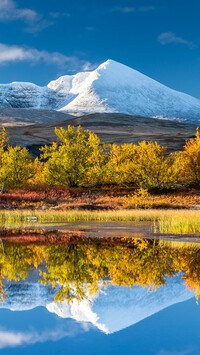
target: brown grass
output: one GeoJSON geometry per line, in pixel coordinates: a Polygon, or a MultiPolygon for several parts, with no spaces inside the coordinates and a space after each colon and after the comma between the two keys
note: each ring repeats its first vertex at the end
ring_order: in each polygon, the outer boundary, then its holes
{"type": "Polygon", "coordinates": [[[16,208],[20,209],[33,208],[38,208],[45,206],[48,208],[52,207],[59,210],[72,209],[125,209],[140,208],[144,209],[153,208],[200,208],[200,190],[190,189],[186,189],[169,193],[151,194],[138,195],[138,192],[133,189],[115,187],[110,188],[98,189],[65,188],[47,188],[35,190],[24,189],[20,189],[0,194],[0,208],[16,208]]]}

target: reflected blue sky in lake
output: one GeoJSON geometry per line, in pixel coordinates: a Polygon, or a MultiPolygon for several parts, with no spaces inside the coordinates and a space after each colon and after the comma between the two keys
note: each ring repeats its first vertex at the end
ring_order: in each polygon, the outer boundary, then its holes
{"type": "MultiPolygon", "coordinates": [[[[26,307],[22,298],[18,307],[21,311],[5,309],[0,309],[0,346],[2,354],[64,354],[71,353],[79,355],[90,354],[142,354],[173,355],[200,354],[199,315],[200,317],[199,307],[195,300],[193,293],[188,291],[181,282],[181,278],[177,276],[167,281],[166,285],[153,292],[149,292],[141,287],[133,287],[133,289],[112,286],[102,292],[96,299],[91,302],[91,307],[84,311],[97,313],[97,323],[103,322],[108,334],[96,324],[89,322],[79,322],[69,318],[65,313],[59,314],[58,309],[49,306],[37,307],[27,311],[22,311],[26,307]]],[[[68,308],[69,317],[75,316],[83,319],[87,315],[81,314],[77,315],[78,310],[71,315],[68,308]]],[[[7,303],[2,307],[9,307],[7,303]]],[[[87,314],[89,319],[92,314],[87,314]]],[[[79,312],[83,311],[80,306],[79,312]]]]}
{"type": "Polygon", "coordinates": [[[46,309],[40,307],[30,311],[20,312],[13,312],[6,310],[0,310],[1,322],[1,330],[0,334],[1,342],[1,347],[6,340],[2,335],[2,329],[10,333],[10,342],[19,341],[19,334],[22,335],[21,341],[22,345],[17,345],[10,348],[6,346],[0,352],[6,354],[65,354],[70,353],[83,355],[106,354],[147,354],[170,355],[199,354],[200,350],[199,319],[199,307],[196,303],[194,298],[168,308],[132,326],[113,334],[107,335],[91,326],[85,324],[81,324],[69,319],[61,319],[54,314],[49,313],[46,309]]]}
{"type": "Polygon", "coordinates": [[[1,255],[2,288],[0,293],[4,294],[4,302],[0,304],[0,348],[1,354],[65,354],[71,353],[79,355],[113,354],[176,355],[200,354],[199,316],[200,312],[194,295],[198,298],[200,248],[198,244],[186,243],[172,243],[134,238],[130,239],[123,238],[117,241],[113,240],[106,244],[99,244],[95,242],[89,245],[82,244],[50,245],[22,245],[5,243],[1,255]],[[45,270],[49,271],[47,283],[42,283],[42,276],[45,270]],[[88,292],[93,283],[95,292],[88,292]],[[60,297],[59,293],[63,286],[64,290],[60,297]],[[70,291],[65,292],[66,284],[70,291]],[[38,262],[34,264],[37,258],[38,262]]]}

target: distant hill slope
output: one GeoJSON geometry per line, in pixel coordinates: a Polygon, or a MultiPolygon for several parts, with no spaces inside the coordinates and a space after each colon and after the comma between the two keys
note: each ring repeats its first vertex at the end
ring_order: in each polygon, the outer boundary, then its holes
{"type": "Polygon", "coordinates": [[[73,116],[63,112],[60,112],[52,110],[39,109],[9,108],[0,108],[0,126],[2,125],[6,127],[13,126],[13,127],[20,126],[24,126],[32,124],[46,124],[58,122],[68,119],[73,117],[73,116]]]}
{"type": "Polygon", "coordinates": [[[134,116],[112,113],[105,113],[101,114],[92,114],[88,115],[61,121],[57,121],[52,124],[38,125],[15,127],[8,127],[8,130],[11,144],[19,144],[23,146],[30,146],[36,155],[38,150],[34,148],[45,144],[49,144],[56,138],[54,132],[54,127],[62,127],[67,128],[68,124],[76,126],[80,125],[85,129],[91,130],[98,134],[102,141],[112,143],[114,142],[119,144],[132,142],[135,143],[142,140],[148,140],[157,141],[161,144],[169,147],[169,151],[180,150],[185,143],[185,141],[195,135],[196,126],[184,123],[138,116],[134,116]]]}
{"type": "Polygon", "coordinates": [[[31,83],[14,82],[9,84],[0,84],[0,108],[17,108],[59,110],[74,114],[103,113],[122,113],[132,115],[139,115],[148,117],[159,116],[183,119],[192,122],[196,122],[200,121],[200,100],[186,94],[171,89],[137,71],[112,60],[108,60],[91,72],[78,73],[74,75],[65,75],[56,80],[52,81],[45,87],[41,87],[31,83]]]}

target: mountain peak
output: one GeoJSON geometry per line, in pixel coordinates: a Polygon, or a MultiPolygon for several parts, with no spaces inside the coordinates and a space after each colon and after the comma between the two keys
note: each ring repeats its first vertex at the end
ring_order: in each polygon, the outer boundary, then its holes
{"type": "Polygon", "coordinates": [[[110,70],[126,70],[133,71],[135,70],[121,63],[111,59],[109,59],[107,60],[98,66],[96,70],[98,71],[99,70],[103,70],[101,69],[105,70],[107,69],[110,70]]]}
{"type": "Polygon", "coordinates": [[[15,83],[0,85],[0,108],[30,108],[49,109],[65,111],[69,113],[76,113],[80,114],[113,112],[133,115],[150,117],[159,116],[167,118],[175,118],[187,120],[198,124],[200,117],[200,100],[183,93],[178,92],[167,87],[134,69],[131,68],[112,59],[108,59],[97,67],[94,71],[78,73],[74,75],[65,75],[49,83],[46,87],[42,87],[29,83],[15,83]]]}
{"type": "Polygon", "coordinates": [[[105,62],[101,63],[97,69],[100,67],[107,67],[113,65],[124,65],[116,61],[111,59],[107,59],[105,62]]]}
{"type": "Polygon", "coordinates": [[[198,121],[200,118],[200,100],[183,93],[181,93],[169,88],[134,69],[108,58],[108,60],[99,65],[97,69],[90,73],[79,91],[79,95],[75,97],[72,101],[60,110],[73,113],[77,112],[82,114],[91,113],[115,112],[133,115],[145,116],[149,117],[159,116],[167,118],[173,118],[186,119],[191,122],[192,119],[198,121]]]}

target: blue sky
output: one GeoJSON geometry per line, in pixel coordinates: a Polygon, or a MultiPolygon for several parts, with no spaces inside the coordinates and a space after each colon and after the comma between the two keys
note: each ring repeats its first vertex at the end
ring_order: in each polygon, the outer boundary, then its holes
{"type": "Polygon", "coordinates": [[[13,81],[29,81],[43,85],[63,74],[72,73],[83,70],[91,70],[101,63],[110,58],[130,66],[163,83],[175,89],[186,92],[200,99],[200,23],[199,18],[200,4],[198,0],[114,0],[75,0],[71,1],[55,0],[0,0],[0,82],[5,83],[13,81]]]}
{"type": "Polygon", "coordinates": [[[62,355],[70,354],[81,355],[98,355],[102,354],[107,355],[127,355],[131,354],[138,355],[198,355],[200,351],[199,322],[199,306],[197,306],[194,299],[188,301],[179,303],[160,312],[138,323],[119,332],[110,335],[106,335],[85,323],[85,329],[84,326],[69,319],[60,319],[43,308],[36,308],[30,311],[16,312],[5,310],[0,310],[1,319],[0,326],[0,350],[3,355],[27,355],[34,354],[53,355],[57,354],[62,355]]]}

